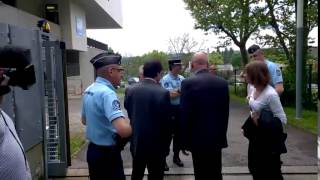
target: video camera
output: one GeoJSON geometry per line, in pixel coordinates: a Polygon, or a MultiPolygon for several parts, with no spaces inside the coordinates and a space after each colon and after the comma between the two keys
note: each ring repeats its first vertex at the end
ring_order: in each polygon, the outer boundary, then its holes
{"type": "Polygon", "coordinates": [[[7,80],[8,82],[8,86],[16,86],[20,87],[25,90],[26,90],[32,85],[36,82],[35,72],[34,67],[30,62],[31,57],[30,50],[27,49],[14,46],[6,46],[4,47],[0,47],[0,87],[2,82],[2,81],[7,80]]]}

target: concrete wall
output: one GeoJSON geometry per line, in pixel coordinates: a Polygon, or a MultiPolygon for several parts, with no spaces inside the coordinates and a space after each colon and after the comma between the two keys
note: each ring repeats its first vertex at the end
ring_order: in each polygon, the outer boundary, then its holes
{"type": "Polygon", "coordinates": [[[43,0],[16,0],[16,4],[17,8],[22,10],[39,17],[43,17],[44,11],[44,9],[43,0]]]}
{"type": "Polygon", "coordinates": [[[70,10],[70,2],[67,0],[59,0],[59,20],[61,28],[61,39],[65,42],[67,50],[68,48],[69,50],[71,46],[72,48],[71,30],[71,28],[70,23],[71,25],[70,13],[69,8],[70,10]]]}
{"type": "Polygon", "coordinates": [[[86,25],[86,15],[84,10],[79,6],[72,1],[71,0],[70,9],[71,13],[71,17],[72,41],[72,48],[76,50],[83,51],[87,51],[87,44],[86,25]],[[76,30],[77,24],[81,23],[82,25],[83,31],[82,33],[84,34],[80,35],[76,30]]]}
{"type": "Polygon", "coordinates": [[[44,167],[43,150],[43,144],[39,144],[35,146],[27,151],[26,154],[30,168],[32,176],[32,179],[44,179],[44,167]]]}
{"type": "Polygon", "coordinates": [[[87,49],[87,45],[86,26],[86,22],[85,11],[71,0],[60,0],[59,3],[59,19],[61,27],[62,32],[62,39],[66,44],[66,49],[70,49],[82,51],[86,51],[87,49]],[[78,19],[78,24],[81,22],[83,26],[84,31],[84,35],[80,35],[77,31],[77,24],[76,19],[78,19]]]}
{"type": "Polygon", "coordinates": [[[100,53],[105,52],[105,51],[98,49],[89,47],[87,52],[80,52],[79,60],[80,66],[80,76],[82,80],[83,90],[85,90],[90,84],[94,82],[94,69],[90,61],[93,57],[100,53]]]}
{"type": "MultiPolygon", "coordinates": [[[[26,12],[13,7],[3,4],[0,3],[0,21],[1,23],[5,23],[25,28],[34,30],[38,30],[37,23],[41,18],[34,15],[30,14],[26,12]]],[[[50,21],[51,34],[52,34],[58,39],[60,39],[61,35],[60,34],[60,26],[51,22],[50,21]]]]}
{"type": "Polygon", "coordinates": [[[82,95],[83,91],[91,84],[93,83],[95,79],[94,74],[94,69],[90,61],[93,57],[100,53],[105,52],[105,51],[98,49],[90,47],[89,47],[87,52],[79,52],[80,73],[80,76],[73,76],[67,77],[67,79],[68,93],[69,97],[82,95]]]}
{"type": "Polygon", "coordinates": [[[114,20],[120,25],[121,27],[123,23],[122,14],[122,0],[95,0],[114,20]]]}

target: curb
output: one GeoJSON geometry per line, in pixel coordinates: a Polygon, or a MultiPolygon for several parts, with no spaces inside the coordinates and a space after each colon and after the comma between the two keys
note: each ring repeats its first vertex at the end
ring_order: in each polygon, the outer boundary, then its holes
{"type": "MultiPolygon", "coordinates": [[[[309,174],[311,175],[315,175],[319,172],[317,166],[283,166],[282,169],[282,174],[285,175],[305,175],[309,174]]],[[[222,170],[222,174],[225,175],[248,175],[250,174],[247,167],[223,167],[222,170]]],[[[170,170],[165,172],[165,175],[170,176],[174,176],[179,175],[177,176],[188,175],[194,175],[194,173],[193,168],[170,168],[170,170]]],[[[89,176],[88,169],[68,169],[66,177],[87,177],[89,176]]],[[[126,168],[125,167],[124,172],[126,176],[131,176],[132,168],[126,168]]],[[[148,173],[146,169],[145,174],[146,176],[148,173]]]]}

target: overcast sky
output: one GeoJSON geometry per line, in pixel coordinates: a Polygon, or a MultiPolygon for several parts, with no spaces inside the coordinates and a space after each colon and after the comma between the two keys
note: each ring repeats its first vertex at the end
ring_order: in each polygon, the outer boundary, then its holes
{"type": "MultiPolygon", "coordinates": [[[[168,52],[169,45],[168,40],[176,37],[181,36],[185,33],[189,33],[191,37],[200,43],[204,41],[205,43],[203,47],[209,48],[211,52],[212,49],[217,46],[217,36],[213,35],[208,35],[206,36],[202,30],[194,30],[194,20],[191,16],[188,10],[185,9],[186,6],[182,0],[122,0],[123,29],[97,30],[87,30],[87,36],[96,40],[106,43],[115,51],[120,53],[125,56],[134,56],[143,54],[154,50],[158,50],[168,52]]],[[[318,28],[311,33],[311,37],[316,37],[316,43],[313,45],[316,46],[318,42],[318,28]]],[[[249,46],[255,41],[249,40],[246,45],[249,46]]],[[[231,47],[237,50],[237,46],[234,45],[231,47]]]]}

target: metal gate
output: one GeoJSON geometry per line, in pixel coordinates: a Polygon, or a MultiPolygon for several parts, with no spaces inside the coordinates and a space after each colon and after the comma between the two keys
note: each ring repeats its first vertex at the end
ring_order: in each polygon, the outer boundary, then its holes
{"type": "Polygon", "coordinates": [[[26,152],[39,144],[43,145],[43,161],[44,176],[65,176],[67,167],[70,163],[69,145],[68,142],[69,138],[67,109],[66,86],[64,54],[64,44],[55,40],[50,34],[39,32],[41,31],[30,30],[6,24],[0,23],[0,46],[10,45],[14,45],[28,49],[28,54],[32,64],[34,64],[36,73],[36,83],[29,90],[25,91],[17,87],[12,88],[11,93],[5,96],[4,102],[1,107],[13,120],[15,124],[17,132],[20,138],[26,152]]]}
{"type": "Polygon", "coordinates": [[[66,97],[65,96],[66,91],[65,84],[65,65],[63,55],[64,43],[56,41],[43,41],[42,46],[43,61],[45,96],[44,106],[45,108],[46,136],[47,142],[48,172],[49,176],[61,176],[65,175],[68,165],[68,157],[67,134],[68,124],[66,120],[66,112],[65,101],[66,97]]]}

